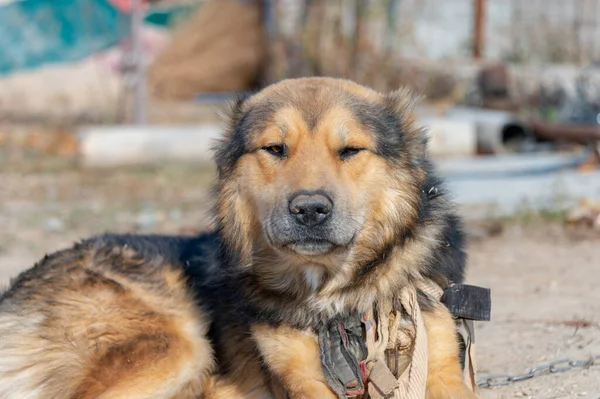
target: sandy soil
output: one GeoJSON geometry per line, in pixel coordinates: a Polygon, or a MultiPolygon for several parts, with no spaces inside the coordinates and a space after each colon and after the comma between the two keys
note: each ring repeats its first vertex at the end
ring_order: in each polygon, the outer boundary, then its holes
{"type": "MultiPolygon", "coordinates": [[[[472,283],[492,288],[492,322],[477,324],[477,343],[479,374],[484,375],[500,373],[521,373],[533,367],[562,359],[583,360],[593,355],[600,355],[600,236],[575,237],[558,225],[539,225],[527,227],[512,226],[500,237],[487,239],[470,244],[470,268],[468,280],[472,283]]],[[[504,387],[483,390],[483,397],[498,399],[519,397],[532,398],[567,398],[586,397],[596,399],[600,398],[600,367],[596,366],[587,370],[579,370],[543,376],[504,387]]]]}
{"type": "MultiPolygon", "coordinates": [[[[492,288],[493,298],[492,323],[477,323],[477,350],[480,376],[495,373],[521,373],[532,367],[567,357],[576,360],[600,354],[600,235],[574,235],[557,224],[506,225],[501,235],[471,240],[469,247],[470,261],[468,282],[492,288]]],[[[107,230],[174,233],[192,233],[207,226],[206,212],[209,202],[207,188],[212,177],[212,169],[202,166],[170,166],[166,167],[84,173],[68,167],[61,167],[48,172],[32,171],[23,173],[16,169],[0,171],[0,283],[5,287],[10,277],[30,266],[47,252],[69,245],[77,239],[107,230]]],[[[483,398],[600,398],[600,365],[587,370],[582,369],[544,376],[504,387],[482,390],[483,398]]]]}

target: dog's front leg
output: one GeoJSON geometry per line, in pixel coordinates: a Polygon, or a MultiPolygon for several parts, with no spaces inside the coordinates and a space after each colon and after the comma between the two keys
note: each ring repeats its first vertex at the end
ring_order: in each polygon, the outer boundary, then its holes
{"type": "Polygon", "coordinates": [[[477,399],[476,395],[465,385],[459,358],[459,346],[454,322],[450,313],[446,307],[440,304],[431,311],[423,311],[423,317],[428,339],[428,373],[426,393],[426,399],[477,399]]]}
{"type": "Polygon", "coordinates": [[[269,369],[282,383],[291,398],[322,399],[338,399],[328,385],[320,365],[320,353],[316,335],[310,333],[284,326],[274,327],[263,324],[253,326],[252,332],[262,357],[269,369]]]}

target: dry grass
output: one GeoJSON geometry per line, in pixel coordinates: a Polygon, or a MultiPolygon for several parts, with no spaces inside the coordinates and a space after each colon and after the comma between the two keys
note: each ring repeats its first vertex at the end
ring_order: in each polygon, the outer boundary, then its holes
{"type": "Polygon", "coordinates": [[[250,87],[258,75],[264,56],[265,48],[261,22],[261,12],[258,2],[242,2],[234,0],[213,0],[200,7],[196,14],[178,28],[173,37],[172,44],[160,54],[149,70],[149,80],[152,93],[159,99],[188,99],[200,92],[229,91],[244,91],[250,87]]]}

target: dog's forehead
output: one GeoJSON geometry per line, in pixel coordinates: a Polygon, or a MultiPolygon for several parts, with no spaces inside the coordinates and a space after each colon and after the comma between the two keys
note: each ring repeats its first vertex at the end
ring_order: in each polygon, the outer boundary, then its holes
{"type": "Polygon", "coordinates": [[[283,100],[300,102],[325,100],[342,96],[352,96],[359,97],[367,101],[378,101],[383,95],[371,89],[346,80],[322,77],[307,78],[287,79],[271,85],[265,88],[251,98],[251,103],[253,100],[258,102],[268,98],[276,98],[283,100]]]}
{"type": "Polygon", "coordinates": [[[373,117],[377,118],[382,112],[381,95],[373,91],[354,84],[347,86],[346,81],[323,81],[319,79],[302,79],[284,84],[278,84],[268,88],[250,98],[244,106],[247,117],[244,121],[248,130],[258,133],[273,124],[283,131],[294,129],[314,132],[319,125],[326,124],[333,128],[336,124],[348,123],[366,126],[373,117]],[[297,129],[300,124],[304,129],[297,129]]]}

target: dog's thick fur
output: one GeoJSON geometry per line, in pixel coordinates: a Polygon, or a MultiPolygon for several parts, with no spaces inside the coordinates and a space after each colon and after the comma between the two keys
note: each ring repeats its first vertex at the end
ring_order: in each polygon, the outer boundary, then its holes
{"type": "MultiPolygon", "coordinates": [[[[348,81],[325,78],[307,78],[282,81],[234,104],[227,131],[215,152],[219,175],[216,193],[216,231],[196,237],[130,236],[107,235],[93,238],[47,257],[19,276],[0,299],[0,399],[69,398],[280,398],[284,391],[292,398],[335,398],[321,371],[315,329],[337,317],[367,310],[375,303],[389,300],[404,286],[424,276],[443,286],[463,280],[465,258],[459,221],[427,158],[425,134],[415,125],[410,94],[403,90],[383,95],[348,81]]],[[[420,297],[429,339],[428,398],[473,398],[463,383],[454,324],[447,310],[424,294],[420,297]]]]}

